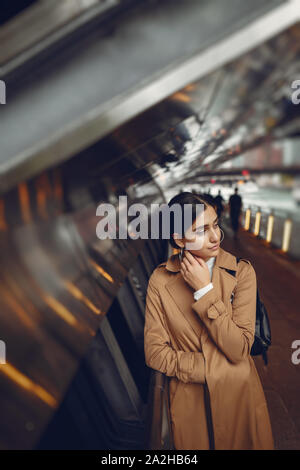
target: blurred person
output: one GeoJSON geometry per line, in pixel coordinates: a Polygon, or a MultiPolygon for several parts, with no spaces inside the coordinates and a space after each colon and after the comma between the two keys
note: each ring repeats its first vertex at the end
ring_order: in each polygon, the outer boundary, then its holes
{"type": "MultiPolygon", "coordinates": [[[[170,256],[167,261],[158,265],[150,276],[146,299],[144,338],[145,361],[148,366],[169,376],[168,387],[173,441],[176,450],[193,449],[205,450],[210,449],[274,449],[273,437],[265,395],[253,360],[250,353],[254,341],[256,312],[256,273],[250,261],[243,259],[237,264],[235,256],[220,247],[224,234],[219,226],[215,206],[210,204],[210,199],[184,191],[172,198],[167,205],[179,204],[182,210],[187,203],[192,205],[192,225],[180,235],[175,232],[174,213],[170,214],[170,233],[169,244],[180,252],[170,256]],[[199,204],[204,204],[204,211],[200,216],[195,212],[199,204]],[[187,243],[192,241],[196,246],[192,251],[186,248],[187,243]],[[228,271],[236,271],[236,277],[232,276],[228,271]]],[[[185,227],[183,219],[181,227],[185,227]]]]}
{"type": "Polygon", "coordinates": [[[215,203],[215,199],[212,195],[211,193],[211,189],[209,187],[208,192],[206,192],[200,193],[200,197],[202,195],[206,200],[210,202],[211,205],[214,205],[215,203]]]}
{"type": "Polygon", "coordinates": [[[229,207],[231,223],[231,226],[234,233],[234,238],[236,241],[238,237],[239,225],[240,216],[242,205],[242,199],[240,195],[238,193],[238,189],[236,186],[235,191],[235,193],[229,197],[229,207]]]}
{"type": "Polygon", "coordinates": [[[221,194],[221,190],[218,190],[218,194],[214,199],[215,202],[217,206],[217,210],[218,218],[221,219],[223,211],[224,211],[225,207],[224,208],[225,201],[221,194]]]}

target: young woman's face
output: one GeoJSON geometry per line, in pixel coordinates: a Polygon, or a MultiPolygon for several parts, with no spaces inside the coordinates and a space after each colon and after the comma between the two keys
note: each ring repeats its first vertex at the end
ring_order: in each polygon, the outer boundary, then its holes
{"type": "Polygon", "coordinates": [[[185,238],[176,240],[177,244],[182,247],[189,243],[193,243],[193,249],[187,248],[190,253],[194,255],[202,258],[206,261],[213,256],[217,256],[219,249],[219,245],[221,237],[221,232],[219,227],[217,214],[213,207],[207,206],[206,210],[201,215],[197,217],[192,226],[185,233],[185,238]]]}

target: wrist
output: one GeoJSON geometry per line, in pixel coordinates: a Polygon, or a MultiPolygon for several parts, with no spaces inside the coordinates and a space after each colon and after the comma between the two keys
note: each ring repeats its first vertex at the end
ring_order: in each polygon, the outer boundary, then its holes
{"type": "Polygon", "coordinates": [[[205,287],[211,284],[211,281],[207,282],[204,286],[203,283],[201,286],[199,285],[195,287],[195,291],[197,291],[204,288],[205,287]]]}

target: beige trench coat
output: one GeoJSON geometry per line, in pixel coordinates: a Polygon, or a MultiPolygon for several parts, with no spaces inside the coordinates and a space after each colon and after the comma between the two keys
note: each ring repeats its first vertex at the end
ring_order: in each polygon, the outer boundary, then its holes
{"type": "Polygon", "coordinates": [[[144,336],[145,361],[148,366],[169,376],[169,388],[170,410],[175,449],[274,449],[274,444],[268,410],[262,385],[250,352],[254,340],[256,309],[256,273],[250,261],[242,259],[237,265],[235,256],[219,247],[212,274],[213,288],[196,302],[193,296],[194,290],[186,283],[180,272],[180,262],[177,254],[170,256],[167,262],[160,264],[152,273],[149,280],[146,301],[144,336]],[[236,278],[227,272],[224,268],[236,271],[236,278]],[[234,296],[231,303],[232,292],[234,296]]]}

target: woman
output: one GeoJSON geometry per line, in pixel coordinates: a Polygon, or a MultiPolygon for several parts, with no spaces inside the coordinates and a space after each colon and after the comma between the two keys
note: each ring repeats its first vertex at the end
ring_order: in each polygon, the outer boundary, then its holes
{"type": "Polygon", "coordinates": [[[214,204],[210,200],[192,193],[184,192],[172,198],[168,205],[179,204],[183,210],[186,204],[192,204],[192,224],[183,234],[182,239],[174,229],[174,216],[170,221],[171,246],[180,249],[180,253],[171,255],[167,261],[159,265],[152,273],[149,280],[146,301],[144,336],[145,361],[148,366],[170,376],[169,387],[170,411],[175,449],[274,449],[272,431],[264,392],[250,351],[254,339],[256,311],[256,274],[251,262],[242,258],[237,265],[235,256],[220,247],[221,235],[214,204]],[[200,215],[196,210],[197,204],[203,204],[204,212],[200,215]],[[194,249],[183,250],[189,244],[194,249]]]}

